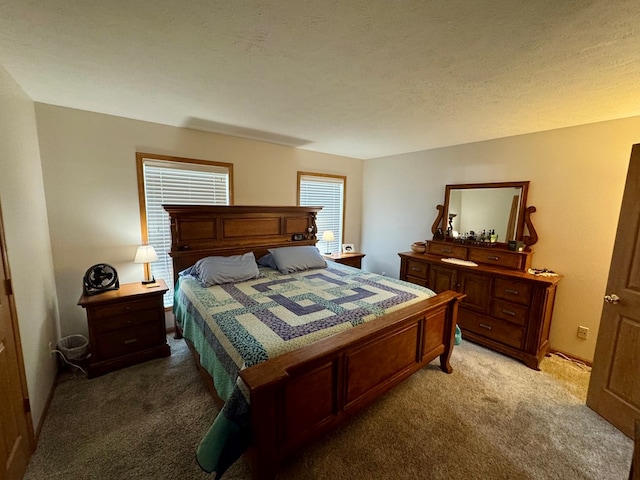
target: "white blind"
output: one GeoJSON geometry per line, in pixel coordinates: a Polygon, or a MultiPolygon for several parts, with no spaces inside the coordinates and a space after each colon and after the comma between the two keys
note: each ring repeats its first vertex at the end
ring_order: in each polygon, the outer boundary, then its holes
{"type": "Polygon", "coordinates": [[[158,261],[150,264],[154,277],[164,279],[169,289],[164,298],[165,307],[171,306],[173,302],[173,277],[172,258],[168,255],[171,245],[171,237],[169,217],[162,204],[182,204],[229,205],[230,192],[229,185],[229,169],[225,167],[201,164],[143,159],[144,187],[148,240],[148,244],[154,247],[158,256],[158,261]]]}
{"type": "Polygon", "coordinates": [[[323,208],[318,214],[317,218],[318,236],[319,241],[317,245],[322,253],[327,252],[335,253],[340,252],[343,237],[342,224],[343,226],[344,186],[344,179],[335,177],[330,177],[306,175],[301,175],[299,188],[300,194],[299,202],[301,206],[322,206],[323,208]],[[322,234],[328,230],[332,231],[335,237],[335,241],[327,242],[322,240],[322,234]]]}

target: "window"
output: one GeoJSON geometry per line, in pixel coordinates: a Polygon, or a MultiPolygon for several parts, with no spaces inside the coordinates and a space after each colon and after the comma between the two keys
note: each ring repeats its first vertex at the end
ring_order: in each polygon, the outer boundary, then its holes
{"type": "Polygon", "coordinates": [[[147,243],[155,248],[159,259],[150,265],[154,277],[164,279],[169,289],[164,298],[165,308],[173,304],[173,275],[172,260],[168,253],[171,247],[171,235],[168,213],[163,209],[162,204],[189,204],[228,205],[232,204],[233,164],[140,153],[136,153],[137,164],[142,234],[143,243],[147,243]]]}
{"type": "Polygon", "coordinates": [[[345,201],[346,177],[342,176],[302,172],[298,172],[298,205],[303,206],[323,206],[317,217],[318,237],[318,245],[321,251],[335,253],[340,252],[343,236],[345,201]],[[325,231],[331,231],[334,235],[334,240],[329,242],[321,240],[325,231]]]}

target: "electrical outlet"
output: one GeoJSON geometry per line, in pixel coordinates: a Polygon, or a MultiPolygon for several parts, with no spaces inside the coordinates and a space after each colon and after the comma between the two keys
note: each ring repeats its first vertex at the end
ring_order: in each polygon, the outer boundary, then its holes
{"type": "Polygon", "coordinates": [[[382,276],[386,276],[386,272],[381,272],[381,274],[382,276]]]}
{"type": "Polygon", "coordinates": [[[577,337],[583,339],[587,339],[588,335],[589,329],[588,327],[580,326],[579,325],[577,333],[577,337]]]}

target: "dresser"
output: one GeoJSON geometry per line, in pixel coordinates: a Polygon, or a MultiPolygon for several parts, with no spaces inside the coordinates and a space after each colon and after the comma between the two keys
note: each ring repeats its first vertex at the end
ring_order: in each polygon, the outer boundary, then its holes
{"type": "Polygon", "coordinates": [[[168,289],[163,280],[158,280],[156,286],[148,286],[138,282],[121,285],[119,289],[88,296],[82,295],[78,303],[86,310],[89,336],[90,350],[88,377],[92,378],[123,367],[155,358],[169,356],[171,347],[167,344],[163,300],[163,295],[168,289]]]}
{"type": "Polygon", "coordinates": [[[532,369],[537,369],[549,348],[549,335],[557,286],[560,276],[550,277],[526,273],[531,264],[532,252],[509,251],[505,248],[496,248],[459,244],[452,241],[428,241],[425,253],[404,252],[399,254],[401,260],[400,279],[427,287],[439,293],[445,290],[452,290],[466,294],[460,305],[458,317],[458,324],[462,330],[464,338],[520,360],[532,369]],[[458,260],[471,261],[478,266],[473,266],[449,262],[458,260]]]}

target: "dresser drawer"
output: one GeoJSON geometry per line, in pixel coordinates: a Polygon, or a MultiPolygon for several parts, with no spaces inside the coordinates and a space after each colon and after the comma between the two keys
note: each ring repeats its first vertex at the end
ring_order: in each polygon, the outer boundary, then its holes
{"type": "Polygon", "coordinates": [[[469,248],[469,260],[480,263],[498,266],[513,269],[523,269],[524,263],[526,261],[526,257],[517,253],[506,252],[503,250],[493,250],[490,248],[473,248],[469,248]]]}
{"type": "Polygon", "coordinates": [[[404,278],[403,280],[414,284],[429,288],[428,281],[428,279],[417,277],[410,276],[406,276],[405,280],[404,278]]]}
{"type": "MultiPolygon", "coordinates": [[[[407,277],[415,277],[421,279],[425,281],[428,279],[428,265],[429,264],[408,259],[406,273],[407,277]]],[[[411,283],[424,284],[419,282],[413,282],[411,283]]]]}
{"type": "Polygon", "coordinates": [[[467,259],[467,247],[452,244],[428,242],[428,249],[427,253],[449,257],[463,259],[467,259]]]}
{"type": "Polygon", "coordinates": [[[491,312],[492,316],[501,319],[523,326],[527,324],[529,312],[529,307],[522,305],[512,303],[501,300],[495,299],[492,304],[491,312]]]}
{"type": "Polygon", "coordinates": [[[98,337],[97,344],[95,353],[100,361],[106,360],[128,354],[137,352],[144,349],[162,345],[165,340],[165,333],[157,322],[124,329],[105,334],[98,337]]]}
{"type": "Polygon", "coordinates": [[[514,279],[496,278],[495,277],[493,295],[494,297],[526,305],[529,305],[531,302],[533,286],[529,283],[520,281],[514,279]]]}
{"type": "Polygon", "coordinates": [[[459,311],[458,323],[461,328],[510,346],[521,349],[524,332],[524,328],[518,326],[512,323],[489,317],[461,308],[459,311]]]}

